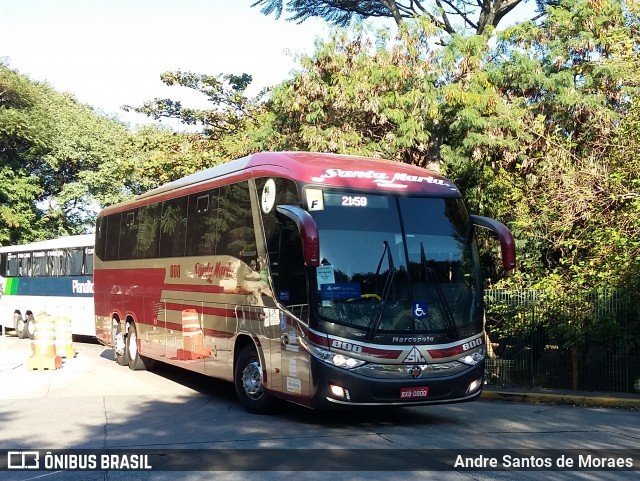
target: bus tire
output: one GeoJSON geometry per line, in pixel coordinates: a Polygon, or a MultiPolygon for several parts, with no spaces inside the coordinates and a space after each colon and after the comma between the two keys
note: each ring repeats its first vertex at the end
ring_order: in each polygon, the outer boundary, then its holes
{"type": "Polygon", "coordinates": [[[128,334],[126,340],[126,351],[129,359],[128,364],[131,370],[145,370],[145,364],[139,350],[137,332],[135,324],[131,323],[129,327],[128,334]]]}
{"type": "Polygon", "coordinates": [[[14,327],[16,336],[20,339],[24,339],[27,335],[26,324],[24,320],[20,314],[16,313],[14,316],[14,327]]]}
{"type": "Polygon", "coordinates": [[[114,341],[114,357],[118,365],[123,366],[129,365],[129,356],[127,346],[127,336],[122,333],[119,323],[115,329],[114,341]],[[121,353],[116,350],[116,346],[117,342],[115,339],[118,336],[123,336],[122,345],[123,343],[123,349],[121,353]]]}
{"type": "Polygon", "coordinates": [[[33,314],[28,314],[25,323],[25,337],[27,337],[32,340],[34,339],[35,333],[35,320],[33,314]]]}
{"type": "Polygon", "coordinates": [[[236,362],[234,376],[234,381],[236,392],[240,402],[248,412],[256,414],[266,414],[273,408],[274,398],[265,392],[262,380],[262,368],[258,354],[254,344],[244,346],[241,351],[236,362]]]}

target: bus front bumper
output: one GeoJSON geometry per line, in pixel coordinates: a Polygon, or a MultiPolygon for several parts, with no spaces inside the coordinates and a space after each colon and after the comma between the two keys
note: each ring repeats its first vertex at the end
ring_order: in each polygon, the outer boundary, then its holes
{"type": "Polygon", "coordinates": [[[312,400],[312,406],[320,408],[343,406],[412,406],[473,401],[479,397],[482,391],[484,370],[484,361],[464,370],[448,376],[431,376],[425,374],[415,378],[408,376],[404,378],[389,378],[381,379],[364,376],[349,370],[342,369],[323,362],[312,356],[311,361],[312,378],[316,392],[312,400]]]}

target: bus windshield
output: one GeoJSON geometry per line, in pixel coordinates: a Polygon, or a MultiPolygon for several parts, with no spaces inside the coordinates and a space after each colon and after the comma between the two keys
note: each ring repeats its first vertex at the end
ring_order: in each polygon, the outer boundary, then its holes
{"type": "Polygon", "coordinates": [[[317,283],[313,302],[321,319],[364,330],[369,340],[378,334],[446,334],[452,338],[458,337],[462,328],[466,334],[482,330],[482,291],[479,261],[470,220],[461,198],[449,198],[386,196],[325,190],[307,193],[307,198],[320,199],[309,203],[309,210],[318,226],[321,264],[317,269],[317,283]]]}

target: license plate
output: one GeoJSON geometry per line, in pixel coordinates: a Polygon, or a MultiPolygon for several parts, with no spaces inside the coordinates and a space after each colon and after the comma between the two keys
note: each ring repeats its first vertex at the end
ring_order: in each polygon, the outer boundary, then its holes
{"type": "Polygon", "coordinates": [[[429,389],[428,387],[413,387],[409,388],[400,388],[400,398],[408,400],[419,399],[423,399],[428,397],[429,389]]]}

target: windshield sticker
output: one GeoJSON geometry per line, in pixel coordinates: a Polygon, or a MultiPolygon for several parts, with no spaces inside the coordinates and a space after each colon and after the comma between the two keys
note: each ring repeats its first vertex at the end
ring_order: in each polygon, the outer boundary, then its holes
{"type": "Polygon", "coordinates": [[[266,215],[272,210],[275,203],[276,195],[276,187],[274,179],[268,179],[265,184],[262,191],[261,204],[262,210],[266,215]]]}
{"type": "Polygon", "coordinates": [[[308,208],[309,211],[319,211],[324,209],[323,191],[318,189],[305,189],[308,208]]]}
{"type": "Polygon", "coordinates": [[[321,286],[320,296],[321,300],[335,300],[358,299],[361,297],[360,284],[356,283],[334,283],[330,284],[322,284],[321,286]]]}
{"type": "Polygon", "coordinates": [[[334,284],[335,280],[334,269],[332,265],[320,265],[316,270],[317,277],[317,281],[318,285],[327,284],[334,284]]]}
{"type": "Polygon", "coordinates": [[[327,179],[336,178],[347,178],[370,179],[375,184],[381,187],[401,189],[406,189],[409,183],[424,183],[444,186],[453,191],[458,191],[456,187],[443,179],[435,178],[431,175],[427,176],[418,176],[400,172],[393,173],[393,176],[383,172],[378,172],[371,170],[365,171],[334,169],[326,169],[325,173],[318,177],[312,177],[311,180],[315,182],[323,182],[327,179]]]}
{"type": "Polygon", "coordinates": [[[418,301],[414,303],[414,309],[413,307],[414,314],[414,318],[418,320],[427,318],[428,316],[428,311],[427,302],[418,301]]]}

